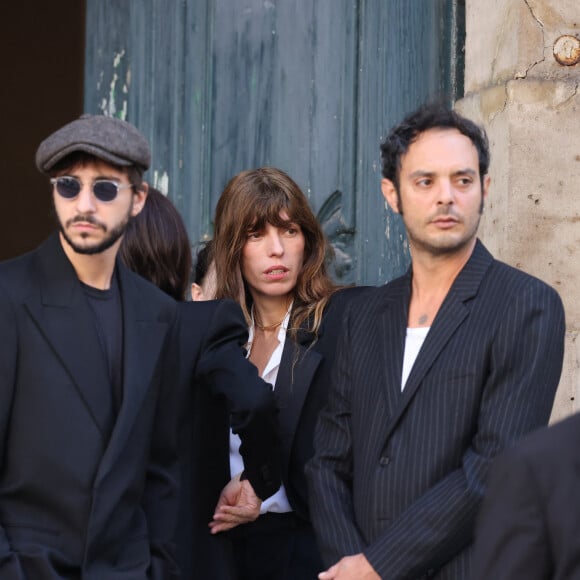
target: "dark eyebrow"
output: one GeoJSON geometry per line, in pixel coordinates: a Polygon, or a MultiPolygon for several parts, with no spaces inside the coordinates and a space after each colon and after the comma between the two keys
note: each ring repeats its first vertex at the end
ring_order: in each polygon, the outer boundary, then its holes
{"type": "Polygon", "coordinates": [[[423,170],[416,170],[410,174],[410,178],[427,177],[431,177],[436,173],[432,172],[423,170]]]}
{"type": "Polygon", "coordinates": [[[122,180],[122,177],[111,175],[102,174],[95,177],[94,181],[105,180],[118,182],[122,180]]]}
{"type": "MultiPolygon", "coordinates": [[[[94,178],[93,182],[98,181],[102,181],[104,180],[109,181],[120,182],[123,178],[115,175],[100,174],[94,178]]],[[[71,177],[80,181],[79,175],[71,172],[66,174],[61,175],[61,177],[71,177]]]]}
{"type": "Polygon", "coordinates": [[[466,169],[461,169],[453,173],[454,176],[465,175],[469,175],[473,177],[477,177],[477,173],[474,169],[470,168],[464,168],[466,169]]]}
{"type": "MultiPolygon", "coordinates": [[[[410,178],[414,179],[422,177],[432,177],[436,174],[434,172],[423,170],[416,170],[410,174],[410,178]]],[[[451,176],[469,175],[473,177],[477,177],[477,172],[471,168],[464,168],[453,172],[451,176]]]]}

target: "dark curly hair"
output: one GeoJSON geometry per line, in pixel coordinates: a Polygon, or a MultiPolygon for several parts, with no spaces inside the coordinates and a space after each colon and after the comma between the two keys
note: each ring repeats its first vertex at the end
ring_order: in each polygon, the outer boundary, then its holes
{"type": "Polygon", "coordinates": [[[470,139],[478,153],[480,178],[482,186],[484,178],[488,172],[490,160],[489,145],[485,130],[470,120],[462,116],[442,103],[427,103],[409,115],[399,124],[393,128],[381,146],[382,175],[393,183],[398,194],[399,192],[399,176],[402,156],[406,154],[411,144],[415,142],[421,134],[431,129],[455,129],[470,139]]]}

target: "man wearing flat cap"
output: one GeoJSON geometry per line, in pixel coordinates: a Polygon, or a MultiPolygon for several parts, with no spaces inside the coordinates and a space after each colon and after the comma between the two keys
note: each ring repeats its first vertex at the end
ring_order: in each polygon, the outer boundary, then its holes
{"type": "Polygon", "coordinates": [[[164,580],[175,576],[170,547],[176,513],[175,387],[172,340],[177,330],[177,309],[172,299],[121,265],[115,258],[126,224],[143,209],[148,190],[141,176],[151,163],[148,142],[135,127],[119,119],[86,115],[57,130],[40,145],[36,158],[38,169],[50,178],[58,231],[35,251],[0,265],[0,579],[5,580],[164,580]]]}

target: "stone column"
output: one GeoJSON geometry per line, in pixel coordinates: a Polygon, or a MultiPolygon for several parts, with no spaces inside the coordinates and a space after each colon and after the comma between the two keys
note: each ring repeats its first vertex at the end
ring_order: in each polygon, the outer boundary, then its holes
{"type": "Polygon", "coordinates": [[[492,157],[490,170],[492,185],[480,228],[481,239],[496,257],[544,280],[557,289],[563,300],[567,318],[566,350],[563,372],[552,416],[552,422],[580,409],[580,61],[580,2],[576,0],[466,0],[466,21],[465,97],[456,104],[458,110],[486,127],[489,135],[492,157]]]}

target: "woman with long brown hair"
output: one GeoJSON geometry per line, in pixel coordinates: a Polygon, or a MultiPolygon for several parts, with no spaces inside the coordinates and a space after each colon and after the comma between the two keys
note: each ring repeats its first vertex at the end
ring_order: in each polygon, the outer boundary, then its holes
{"type": "MultiPolygon", "coordinates": [[[[249,327],[248,359],[256,365],[263,379],[272,385],[278,400],[282,446],[280,459],[284,482],[277,493],[257,505],[260,514],[254,521],[241,517],[232,502],[222,495],[211,525],[213,534],[225,531],[231,543],[235,569],[239,580],[315,578],[323,568],[310,522],[304,466],[313,453],[313,434],[319,411],[326,401],[333,356],[343,310],[350,296],[361,289],[338,290],[326,271],[327,244],[323,232],[302,191],[287,174],[276,168],[264,167],[239,173],[227,185],[218,202],[215,215],[213,251],[217,278],[217,297],[235,299],[241,306],[249,327]]],[[[243,473],[244,464],[239,454],[239,442],[235,434],[230,433],[229,475],[234,478],[243,473]]]]}

